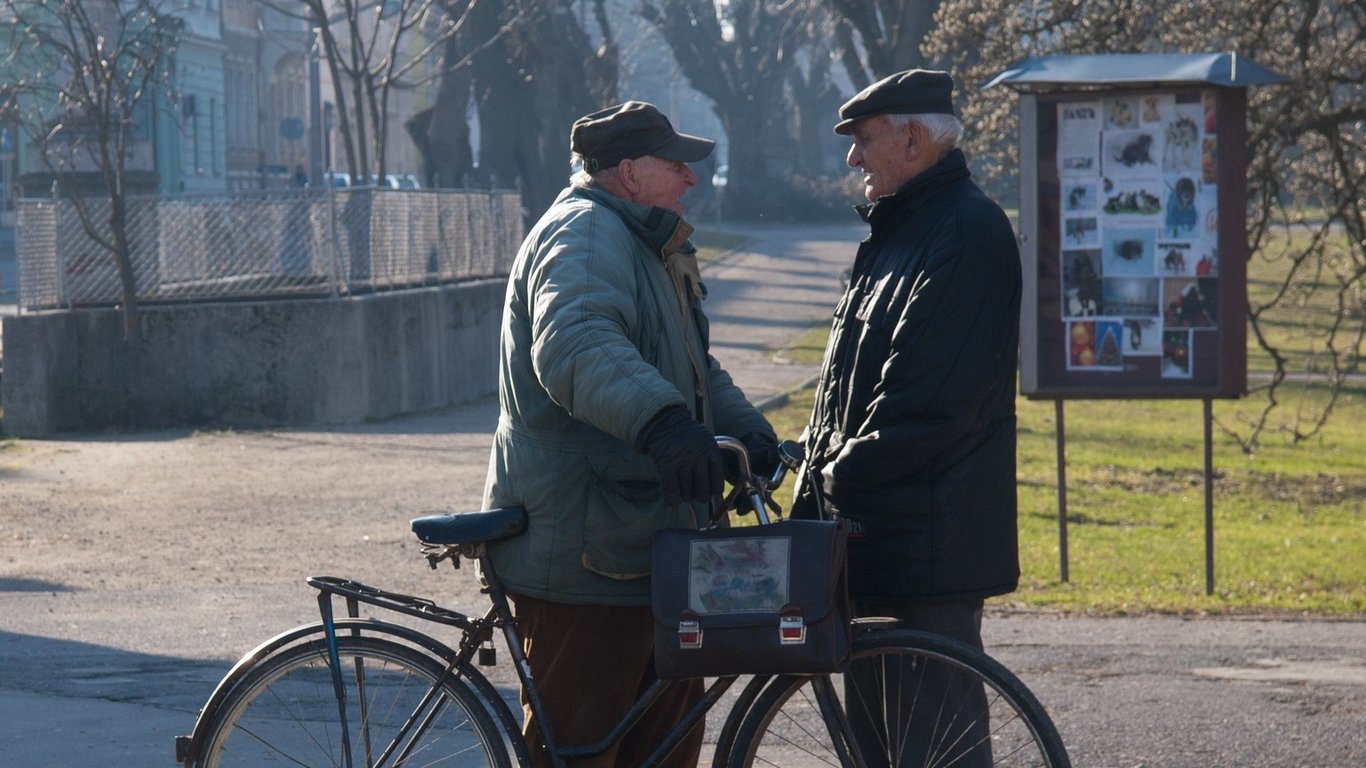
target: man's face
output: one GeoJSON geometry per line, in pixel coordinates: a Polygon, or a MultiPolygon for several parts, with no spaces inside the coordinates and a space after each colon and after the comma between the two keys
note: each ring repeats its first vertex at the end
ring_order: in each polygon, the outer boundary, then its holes
{"type": "Polygon", "coordinates": [[[916,154],[912,142],[914,135],[911,125],[900,126],[893,124],[884,114],[861,120],[852,126],[851,135],[853,143],[847,156],[847,165],[862,170],[866,196],[869,201],[875,201],[880,197],[892,194],[915,175],[916,168],[915,161],[916,154]]]}
{"type": "Polygon", "coordinates": [[[632,190],[632,201],[640,204],[657,207],[672,211],[682,216],[686,208],[680,197],[697,183],[697,177],[687,164],[680,161],[666,160],[652,156],[623,161],[622,171],[628,176],[628,188],[632,190]]]}

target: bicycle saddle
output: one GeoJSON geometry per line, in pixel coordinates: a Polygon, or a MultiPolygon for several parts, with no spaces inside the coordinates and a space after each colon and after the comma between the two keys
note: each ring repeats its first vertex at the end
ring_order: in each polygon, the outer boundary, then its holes
{"type": "Polygon", "coordinates": [[[525,509],[519,506],[515,506],[474,512],[433,514],[415,518],[410,522],[413,531],[424,543],[446,545],[474,544],[499,540],[520,534],[526,529],[527,517],[525,509]]]}

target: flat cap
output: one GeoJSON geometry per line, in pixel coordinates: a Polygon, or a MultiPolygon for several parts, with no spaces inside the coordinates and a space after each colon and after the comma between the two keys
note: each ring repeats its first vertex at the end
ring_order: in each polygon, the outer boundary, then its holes
{"type": "Polygon", "coordinates": [[[843,104],[838,112],[842,120],[835,127],[835,133],[846,134],[851,133],[853,124],[865,118],[887,114],[954,114],[952,98],[953,81],[948,72],[916,69],[894,74],[870,85],[843,104]]]}
{"type": "Polygon", "coordinates": [[[708,157],[715,145],[714,141],[677,132],[666,117],[652,103],[629,101],[584,116],[575,121],[571,129],[571,150],[584,158],[585,170],[592,172],[614,167],[623,160],[650,155],[673,161],[696,162],[708,157]]]}

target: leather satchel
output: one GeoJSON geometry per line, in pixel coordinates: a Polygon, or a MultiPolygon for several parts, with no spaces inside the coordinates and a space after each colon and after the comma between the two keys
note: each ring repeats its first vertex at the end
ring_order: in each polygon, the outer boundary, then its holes
{"type": "Polygon", "coordinates": [[[697,530],[667,529],[655,534],[652,562],[652,606],[655,625],[654,648],[656,671],[662,679],[758,674],[819,674],[842,671],[847,664],[852,644],[850,603],[847,590],[846,559],[847,528],[841,521],[790,520],[759,526],[697,530]]]}

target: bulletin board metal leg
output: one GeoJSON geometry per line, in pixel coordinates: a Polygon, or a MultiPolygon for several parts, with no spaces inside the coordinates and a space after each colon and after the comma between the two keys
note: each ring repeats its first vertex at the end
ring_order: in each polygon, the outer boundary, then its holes
{"type": "Polygon", "coordinates": [[[1214,591],[1214,530],[1213,507],[1213,459],[1212,400],[1207,398],[1203,400],[1204,422],[1204,468],[1205,502],[1204,518],[1205,526],[1205,567],[1206,595],[1212,595],[1214,591]]]}
{"type": "Polygon", "coordinates": [[[1067,524],[1065,451],[1064,404],[1063,399],[1057,399],[1055,405],[1058,511],[1058,525],[1060,568],[1060,580],[1064,583],[1069,582],[1069,570],[1067,524]]]}

